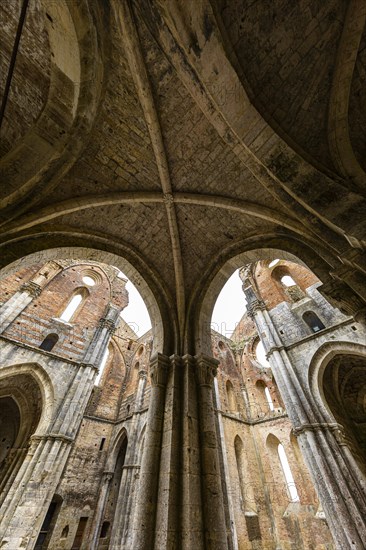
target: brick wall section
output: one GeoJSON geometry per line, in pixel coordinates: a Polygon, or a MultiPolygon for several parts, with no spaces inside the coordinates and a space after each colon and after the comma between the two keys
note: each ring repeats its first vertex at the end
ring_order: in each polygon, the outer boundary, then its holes
{"type": "Polygon", "coordinates": [[[112,298],[114,303],[122,307],[128,304],[127,294],[124,281],[115,276],[112,285],[104,269],[91,264],[72,264],[56,275],[46,286],[39,297],[34,299],[6,330],[4,336],[38,347],[48,334],[55,333],[59,336],[59,340],[51,352],[63,357],[74,360],[81,360],[97,326],[112,298]],[[80,288],[87,289],[88,295],[77,310],[74,317],[67,323],[58,320],[75,292],[80,288]],[[81,278],[94,272],[98,282],[93,286],[86,286],[81,278]]]}
{"type": "MultiPolygon", "coordinates": [[[[9,151],[38,117],[47,98],[50,80],[50,59],[48,37],[45,27],[45,13],[41,2],[30,2],[21,38],[4,120],[4,126],[0,143],[0,156],[9,151]],[[18,93],[21,88],[22,94],[18,93]]],[[[2,69],[0,73],[0,90],[4,89],[6,79],[18,23],[22,1],[18,0],[0,3],[0,20],[2,24],[2,31],[0,35],[0,48],[3,59],[2,69]]]]}
{"type": "Polygon", "coordinates": [[[302,266],[292,262],[282,261],[271,268],[267,266],[267,262],[257,262],[255,269],[255,277],[257,288],[260,288],[259,295],[269,310],[284,301],[291,302],[291,301],[280,282],[280,278],[284,275],[290,275],[303,292],[312,285],[319,283],[319,279],[309,270],[302,266]]]}
{"type": "Polygon", "coordinates": [[[14,294],[18,291],[20,286],[25,283],[31,280],[32,278],[42,266],[40,265],[32,265],[32,266],[22,269],[11,275],[1,280],[0,289],[0,303],[4,303],[6,301],[14,294]]]}

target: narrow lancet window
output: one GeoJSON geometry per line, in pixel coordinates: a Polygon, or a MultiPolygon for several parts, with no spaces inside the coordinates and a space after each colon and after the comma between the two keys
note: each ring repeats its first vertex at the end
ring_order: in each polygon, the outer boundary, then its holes
{"type": "Polygon", "coordinates": [[[290,498],[291,502],[300,502],[300,499],[298,493],[292,473],[289,464],[283,445],[279,442],[278,449],[278,454],[285,480],[289,498],[290,498]]]}

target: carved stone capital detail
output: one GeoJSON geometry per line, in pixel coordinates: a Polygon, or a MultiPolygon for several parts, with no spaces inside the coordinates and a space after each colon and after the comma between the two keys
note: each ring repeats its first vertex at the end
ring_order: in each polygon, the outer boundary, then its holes
{"type": "Polygon", "coordinates": [[[31,297],[36,298],[40,295],[42,290],[41,286],[36,283],[32,281],[23,284],[20,288],[20,292],[27,292],[31,297]]]}
{"type": "Polygon", "coordinates": [[[112,479],[114,474],[115,473],[110,471],[106,471],[104,472],[103,473],[103,480],[105,483],[109,483],[112,479]]]}
{"type": "Polygon", "coordinates": [[[266,309],[264,302],[261,300],[256,300],[252,302],[251,302],[249,306],[248,307],[247,312],[249,316],[253,321],[255,316],[255,315],[258,311],[262,311],[266,309]]]}
{"type": "Polygon", "coordinates": [[[303,433],[310,431],[312,432],[321,431],[330,431],[334,436],[337,442],[341,446],[346,446],[347,444],[343,426],[336,423],[328,423],[309,423],[303,424],[294,428],[293,431],[294,435],[297,437],[303,433]]]}
{"type": "Polygon", "coordinates": [[[115,323],[111,320],[106,318],[102,318],[99,322],[99,327],[102,328],[106,328],[109,333],[112,334],[115,332],[116,328],[117,328],[115,323]]]}
{"type": "Polygon", "coordinates": [[[160,354],[159,354],[153,358],[150,364],[150,374],[151,384],[153,387],[162,386],[166,386],[167,383],[170,364],[170,362],[168,358],[160,354]]]}
{"type": "Polygon", "coordinates": [[[195,370],[198,383],[201,386],[206,386],[212,388],[214,379],[217,374],[217,370],[219,362],[213,358],[201,355],[195,357],[196,361],[196,365],[195,370]]]}
{"type": "Polygon", "coordinates": [[[142,370],[139,370],[138,374],[140,379],[146,379],[147,377],[147,371],[144,369],[140,369],[142,370]]]}

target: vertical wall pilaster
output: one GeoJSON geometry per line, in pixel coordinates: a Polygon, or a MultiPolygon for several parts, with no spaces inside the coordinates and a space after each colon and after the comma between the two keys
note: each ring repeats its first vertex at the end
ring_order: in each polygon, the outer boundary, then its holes
{"type": "MultiPolygon", "coordinates": [[[[229,516],[232,539],[233,550],[238,550],[238,541],[233,503],[232,498],[232,481],[230,478],[228,461],[227,456],[226,442],[221,407],[221,402],[217,379],[216,376],[214,380],[215,395],[218,412],[217,410],[218,419],[219,433],[221,441],[222,456],[224,473],[228,497],[228,502],[229,516]]],[[[246,393],[246,389],[244,386],[241,390],[246,393]]]]}
{"type": "Polygon", "coordinates": [[[105,316],[101,318],[95,331],[92,339],[87,349],[83,359],[83,363],[94,365],[99,367],[101,363],[111,337],[116,329],[120,321],[120,316],[121,308],[117,307],[112,304],[110,304],[107,309],[105,316]]]}
{"type": "Polygon", "coordinates": [[[116,507],[113,522],[111,539],[110,544],[110,548],[118,548],[131,547],[133,532],[131,524],[133,510],[135,502],[135,496],[139,486],[138,479],[140,470],[139,443],[138,439],[142,428],[142,419],[141,408],[143,404],[144,393],[147,377],[147,373],[143,368],[139,372],[139,381],[135,401],[135,408],[131,424],[129,428],[129,436],[127,448],[118,495],[116,507]]]}
{"type": "Polygon", "coordinates": [[[182,394],[182,357],[172,356],[170,360],[170,366],[168,374],[162,438],[158,498],[156,521],[155,550],[163,548],[178,548],[179,530],[179,493],[181,454],[182,394]]]}
{"type": "Polygon", "coordinates": [[[113,472],[104,471],[103,474],[99,494],[96,511],[94,516],[92,525],[91,530],[92,536],[91,534],[90,550],[94,550],[97,548],[99,541],[99,535],[107,498],[109,490],[110,481],[112,480],[113,476],[113,472]]]}
{"type": "Polygon", "coordinates": [[[25,308],[31,303],[33,299],[38,297],[42,290],[40,285],[31,281],[30,282],[23,284],[17,292],[6,302],[3,305],[0,309],[0,333],[3,333],[25,308]]]}
{"type": "Polygon", "coordinates": [[[139,488],[133,524],[133,538],[131,547],[135,550],[149,550],[153,547],[155,535],[155,526],[159,475],[160,467],[161,445],[163,428],[166,388],[170,364],[169,358],[161,354],[157,354],[151,361],[150,369],[151,385],[151,391],[144,448],[141,465],[140,474],[139,488]]]}
{"type": "Polygon", "coordinates": [[[181,540],[182,550],[189,550],[192,548],[199,550],[204,547],[201,486],[201,467],[200,450],[197,382],[195,372],[195,360],[191,355],[185,355],[182,362],[183,376],[182,419],[181,473],[182,471],[181,486],[180,514],[181,518],[181,540]]]}
{"type": "Polygon", "coordinates": [[[206,550],[227,550],[228,546],[220,468],[219,459],[219,452],[215,420],[215,416],[213,400],[213,383],[217,370],[218,361],[213,358],[201,355],[195,357],[199,397],[198,401],[200,430],[202,485],[203,517],[204,526],[205,546],[206,550]]]}

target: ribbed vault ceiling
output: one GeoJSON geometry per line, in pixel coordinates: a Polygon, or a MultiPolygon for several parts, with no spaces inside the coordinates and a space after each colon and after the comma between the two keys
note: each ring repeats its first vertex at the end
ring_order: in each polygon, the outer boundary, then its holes
{"type": "MultiPolygon", "coordinates": [[[[366,180],[363,157],[365,124],[362,106],[365,10],[361,2],[311,0],[295,4],[291,1],[200,0],[189,2],[151,0],[94,2],[90,1],[50,3],[42,0],[37,10],[31,0],[16,60],[16,71],[6,107],[0,165],[3,180],[1,240],[4,245],[12,239],[40,241],[40,247],[47,247],[48,236],[55,232],[79,237],[83,232],[103,238],[105,243],[127,245],[150,267],[173,300],[182,331],[188,302],[213,259],[246,237],[267,233],[318,242],[337,258],[353,242],[359,247],[365,239],[365,198],[366,180]],[[63,70],[68,61],[54,54],[61,31],[74,39],[80,70],[79,83],[63,70]]],[[[18,14],[15,1],[13,10],[4,5],[0,7],[6,25],[1,39],[5,66],[9,66],[18,14]]],[[[14,259],[27,253],[27,245],[13,245],[14,259]]],[[[84,244],[93,246],[92,238],[84,244]]]]}

